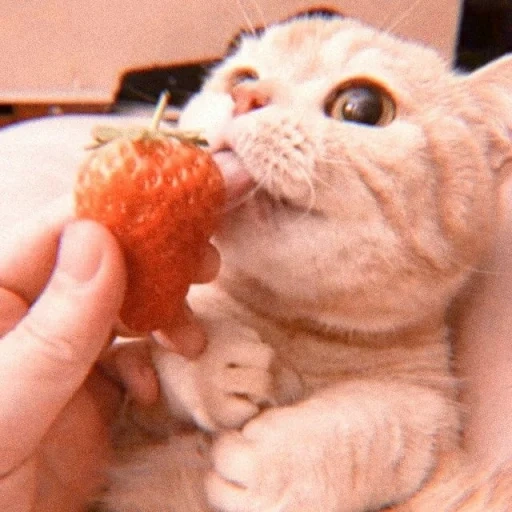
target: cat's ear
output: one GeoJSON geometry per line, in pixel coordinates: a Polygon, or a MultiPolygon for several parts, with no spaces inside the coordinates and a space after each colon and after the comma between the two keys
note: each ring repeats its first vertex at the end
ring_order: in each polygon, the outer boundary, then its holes
{"type": "Polygon", "coordinates": [[[469,75],[465,78],[470,84],[471,93],[477,97],[482,104],[481,115],[486,117],[481,120],[483,124],[488,126],[489,130],[487,134],[489,140],[490,158],[491,165],[495,169],[501,169],[507,163],[512,162],[512,54],[494,61],[469,75]]]}

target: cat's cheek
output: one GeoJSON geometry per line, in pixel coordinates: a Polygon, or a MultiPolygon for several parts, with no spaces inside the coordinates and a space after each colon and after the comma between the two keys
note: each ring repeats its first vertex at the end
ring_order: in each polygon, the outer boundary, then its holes
{"type": "Polygon", "coordinates": [[[200,131],[202,136],[206,139],[211,150],[215,151],[225,145],[224,136],[224,128],[232,120],[233,104],[232,98],[229,95],[205,90],[193,97],[181,113],[179,121],[179,128],[185,130],[200,131]]]}

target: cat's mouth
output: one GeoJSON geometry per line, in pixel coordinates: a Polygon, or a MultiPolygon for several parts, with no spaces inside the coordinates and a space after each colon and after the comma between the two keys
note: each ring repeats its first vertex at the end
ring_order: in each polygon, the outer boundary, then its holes
{"type": "Polygon", "coordinates": [[[245,202],[249,197],[254,200],[261,206],[261,210],[269,214],[274,213],[280,210],[290,213],[298,213],[302,214],[306,213],[313,214],[319,213],[310,205],[297,204],[293,201],[287,198],[283,197],[278,198],[274,196],[258,184],[244,165],[241,159],[231,149],[223,149],[213,153],[213,157],[222,172],[226,185],[227,201],[226,210],[231,211],[245,202]]]}
{"type": "Polygon", "coordinates": [[[232,208],[234,204],[240,203],[241,199],[256,187],[256,182],[244,166],[242,162],[234,152],[226,149],[213,153],[213,157],[221,171],[226,185],[227,205],[228,209],[232,208]]]}

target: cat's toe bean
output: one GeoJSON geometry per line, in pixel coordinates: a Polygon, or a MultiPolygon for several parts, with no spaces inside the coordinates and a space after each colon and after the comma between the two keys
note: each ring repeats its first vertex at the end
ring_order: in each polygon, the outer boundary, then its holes
{"type": "Polygon", "coordinates": [[[228,368],[225,373],[223,385],[223,390],[230,394],[249,401],[259,406],[266,406],[275,405],[275,401],[273,398],[273,380],[272,375],[268,372],[259,368],[242,368],[236,367],[234,368],[228,368]]]}
{"type": "Polygon", "coordinates": [[[273,348],[261,342],[258,336],[257,339],[243,339],[237,343],[233,343],[228,349],[227,358],[230,366],[251,367],[268,369],[275,357],[275,354],[273,348]]]}

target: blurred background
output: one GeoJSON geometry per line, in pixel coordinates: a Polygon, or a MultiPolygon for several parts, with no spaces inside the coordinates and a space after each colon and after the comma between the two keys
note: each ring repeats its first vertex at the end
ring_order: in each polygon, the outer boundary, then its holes
{"type": "Polygon", "coordinates": [[[504,54],[512,51],[512,0],[464,0],[457,52],[456,65],[466,70],[472,70],[504,54]]]}
{"type": "MultiPolygon", "coordinates": [[[[114,99],[102,104],[84,101],[56,103],[42,101],[38,103],[27,101],[23,98],[2,97],[2,78],[0,75],[0,127],[24,119],[73,112],[101,112],[131,109],[135,106],[139,109],[152,106],[162,90],[167,89],[172,93],[173,105],[177,109],[198,89],[207,70],[215,62],[210,59],[206,62],[172,66],[150,65],[145,68],[125,72],[116,87],[114,99]]],[[[441,26],[445,17],[455,20],[450,29],[452,34],[458,17],[458,30],[455,47],[454,65],[461,70],[471,71],[505,53],[512,52],[512,0],[459,0],[444,0],[444,4],[430,0],[432,12],[438,17],[433,21],[435,27],[433,37],[437,37],[443,30],[441,26]],[[437,8],[432,7],[436,3],[437,8]]],[[[66,10],[55,2],[47,2],[57,7],[53,15],[63,16],[63,20],[69,19],[71,4],[67,4],[66,10]]],[[[17,38],[23,43],[27,38],[28,31],[19,23],[18,31],[11,34],[8,42],[17,38]]],[[[93,67],[94,63],[82,58],[75,66],[93,67]]],[[[168,30],[166,21],[160,20],[159,30],[168,30]]],[[[52,58],[59,58],[53,46],[48,46],[50,53],[55,53],[52,58]]],[[[417,2],[418,6],[427,9],[429,0],[425,2],[417,2]]],[[[368,2],[367,10],[376,9],[376,3],[368,2]]],[[[97,35],[104,37],[104,29],[98,28],[97,35]]],[[[219,12],[218,18],[229,16],[230,13],[219,12]]],[[[195,31],[202,24],[200,19],[197,25],[188,31],[195,31]]],[[[237,2],[217,5],[230,5],[233,11],[237,2]]],[[[8,69],[9,63],[2,65],[0,56],[0,67],[8,69]]],[[[351,5],[351,0],[344,0],[346,5],[351,5]]],[[[74,55],[73,50],[68,48],[69,55],[74,55]]],[[[16,1],[16,5],[29,5],[16,1]]],[[[188,45],[180,39],[179,44],[188,45]]],[[[417,5],[412,0],[409,5],[417,5]]],[[[382,16],[382,6],[378,15],[382,16]]],[[[206,37],[213,37],[213,32],[206,37]]],[[[433,30],[427,27],[424,31],[433,30]]],[[[75,85],[80,86],[78,79],[75,85]]],[[[144,25],[144,19],[139,22],[144,25]]],[[[355,6],[359,2],[352,2],[355,6]]],[[[40,10],[33,13],[40,14],[40,10]]]]}
{"type": "MultiPolygon", "coordinates": [[[[456,47],[455,66],[463,71],[471,71],[508,52],[512,52],[512,0],[465,0],[463,4],[459,35],[456,47]]],[[[166,88],[170,90],[174,98],[175,103],[181,104],[195,92],[200,85],[207,67],[198,65],[178,68],[156,70],[140,73],[133,73],[126,75],[119,93],[119,100],[148,101],[154,103],[160,91],[166,88]]]]}

